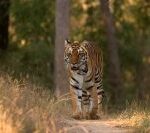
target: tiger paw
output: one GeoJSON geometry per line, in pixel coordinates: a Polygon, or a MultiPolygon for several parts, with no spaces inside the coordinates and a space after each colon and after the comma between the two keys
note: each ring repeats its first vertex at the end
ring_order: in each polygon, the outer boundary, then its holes
{"type": "Polygon", "coordinates": [[[73,118],[77,120],[79,120],[83,118],[82,113],[80,112],[78,113],[76,113],[72,115],[72,119],[73,118]]]}
{"type": "Polygon", "coordinates": [[[83,114],[83,119],[89,120],[90,119],[90,115],[89,112],[87,112],[83,114]]]}
{"type": "Polygon", "coordinates": [[[90,119],[95,120],[100,119],[100,116],[96,114],[92,114],[94,113],[90,114],[90,119]]]}

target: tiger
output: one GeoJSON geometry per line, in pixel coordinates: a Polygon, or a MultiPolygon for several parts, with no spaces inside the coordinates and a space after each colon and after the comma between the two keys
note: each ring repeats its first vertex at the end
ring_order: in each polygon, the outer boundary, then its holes
{"type": "Polygon", "coordinates": [[[93,43],[89,41],[85,40],[81,42],[77,41],[70,42],[72,41],[69,40],[65,40],[64,56],[64,60],[68,75],[70,90],[71,97],[72,101],[73,115],[71,116],[75,119],[97,119],[99,118],[98,111],[101,106],[102,100],[104,96],[103,83],[102,85],[103,71],[103,61],[102,50],[99,51],[93,43]]]}

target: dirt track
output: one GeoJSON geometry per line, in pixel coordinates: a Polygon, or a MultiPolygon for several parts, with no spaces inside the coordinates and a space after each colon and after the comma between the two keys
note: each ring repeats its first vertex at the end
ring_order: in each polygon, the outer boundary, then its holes
{"type": "Polygon", "coordinates": [[[131,133],[131,129],[117,127],[117,125],[111,121],[107,120],[84,120],[80,121],[74,120],[66,120],[64,121],[67,126],[64,129],[65,133],[131,133]]]}

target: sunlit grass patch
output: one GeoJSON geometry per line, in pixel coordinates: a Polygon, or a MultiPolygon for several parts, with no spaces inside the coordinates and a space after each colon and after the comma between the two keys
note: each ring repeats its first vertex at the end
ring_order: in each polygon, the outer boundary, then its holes
{"type": "Polygon", "coordinates": [[[130,106],[117,117],[117,123],[119,123],[119,126],[124,127],[131,127],[135,130],[132,130],[136,133],[149,133],[150,131],[150,111],[148,107],[140,107],[140,105],[139,105],[134,102],[131,106],[130,106]]]}
{"type": "MultiPolygon", "coordinates": [[[[0,132],[9,133],[15,133],[19,131],[17,130],[16,126],[13,126],[13,122],[11,118],[10,120],[10,118],[7,114],[7,110],[6,112],[4,111],[2,106],[0,104],[0,132]]],[[[19,126],[21,125],[16,125],[20,128],[19,126]]]]}
{"type": "Polygon", "coordinates": [[[10,76],[3,74],[1,74],[0,79],[0,133],[22,133],[27,132],[44,133],[48,132],[52,133],[56,133],[58,130],[57,126],[55,124],[55,120],[61,119],[60,117],[69,115],[70,110],[68,102],[68,97],[66,96],[59,97],[57,101],[52,95],[51,91],[41,88],[37,87],[34,85],[28,84],[28,83],[24,81],[12,80],[10,76]]]}

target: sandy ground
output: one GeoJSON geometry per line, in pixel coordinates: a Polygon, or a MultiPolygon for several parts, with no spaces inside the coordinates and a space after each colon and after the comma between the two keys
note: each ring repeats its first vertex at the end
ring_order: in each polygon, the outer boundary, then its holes
{"type": "Polygon", "coordinates": [[[76,120],[65,120],[63,121],[65,128],[64,127],[62,133],[131,133],[132,131],[131,129],[125,128],[117,127],[117,124],[116,124],[110,120],[84,120],[80,121],[76,120]]]}

